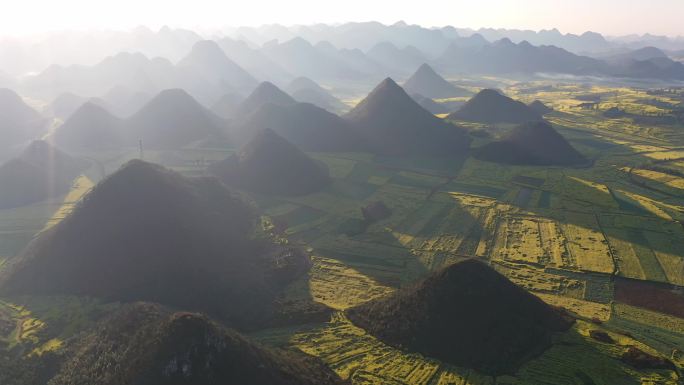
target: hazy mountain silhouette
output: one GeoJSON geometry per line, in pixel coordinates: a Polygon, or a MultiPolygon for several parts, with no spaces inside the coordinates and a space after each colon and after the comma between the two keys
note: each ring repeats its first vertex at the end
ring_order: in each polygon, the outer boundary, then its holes
{"type": "Polygon", "coordinates": [[[111,89],[101,97],[106,104],[106,108],[113,114],[119,117],[124,118],[130,117],[134,113],[138,111],[151,100],[152,96],[146,92],[138,91],[134,91],[129,88],[122,86],[118,86],[111,89]]]}
{"type": "Polygon", "coordinates": [[[339,49],[331,43],[327,41],[320,41],[314,45],[316,49],[336,61],[343,64],[352,71],[368,79],[375,79],[379,77],[386,76],[388,69],[376,61],[369,57],[360,48],[345,48],[339,49]]]}
{"type": "Polygon", "coordinates": [[[254,328],[269,320],[274,313],[274,301],[281,287],[305,271],[309,265],[308,257],[297,251],[287,249],[253,237],[255,218],[252,208],[213,178],[188,178],[157,165],[134,159],[98,184],[67,217],[49,230],[42,233],[0,273],[0,289],[4,294],[17,293],[68,294],[127,301],[144,300],[208,312],[240,328],[254,328]]]}
{"type": "MultiPolygon", "coordinates": [[[[553,45],[575,53],[606,52],[615,46],[608,41],[600,34],[588,31],[580,35],[572,34],[563,34],[557,29],[534,31],[528,30],[504,29],[482,28],[475,32],[490,41],[495,41],[504,38],[508,38],[515,42],[527,41],[535,45],[553,45]]],[[[461,32],[465,34],[465,30],[461,32]]]]}
{"type": "Polygon", "coordinates": [[[316,162],[295,146],[270,129],[261,129],[250,142],[245,145],[236,153],[222,161],[209,166],[209,171],[228,184],[256,192],[277,195],[302,195],[318,191],[327,185],[330,181],[327,168],[323,165],[316,162]]]}
{"type": "MultiPolygon", "coordinates": [[[[580,35],[562,34],[557,29],[537,31],[483,28],[477,31],[451,27],[429,28],[401,23],[386,25],[376,22],[329,25],[290,26],[270,25],[253,28],[241,27],[230,33],[237,41],[224,38],[218,42],[230,59],[259,79],[282,83],[297,75],[309,76],[319,81],[347,74],[346,79],[375,74],[407,75],[427,59],[439,57],[451,43],[464,49],[481,48],[505,38],[518,45],[525,43],[541,48],[553,47],[575,55],[597,56],[626,49],[639,49],[652,46],[662,50],[678,51],[684,48],[682,39],[650,35],[613,37],[608,41],[598,33],[586,32],[580,35]],[[385,43],[393,45],[397,50],[412,49],[423,53],[420,61],[404,67],[408,60],[391,61],[383,54],[370,53],[374,46],[385,43]],[[306,47],[298,42],[287,44],[296,39],[318,43],[306,47]]],[[[133,87],[137,83],[146,89],[135,89],[151,93],[168,88],[183,88],[204,103],[214,100],[228,90],[222,90],[210,100],[200,96],[201,84],[191,88],[175,81],[158,82],[178,77],[177,73],[169,78],[165,70],[178,71],[170,62],[178,62],[201,37],[192,31],[163,28],[158,32],[141,27],[129,32],[115,31],[59,32],[27,43],[24,39],[7,37],[0,44],[0,68],[14,77],[43,70],[53,64],[58,64],[60,69],[47,71],[49,76],[32,77],[20,83],[28,88],[21,91],[31,96],[41,95],[49,99],[67,91],[82,95],[100,95],[118,83],[133,87]],[[106,82],[82,71],[84,66],[71,66],[76,63],[89,66],[113,52],[138,52],[150,58],[161,57],[169,58],[164,65],[142,65],[135,71],[121,67],[118,76],[110,76],[106,82]],[[91,81],[80,81],[70,84],[66,79],[81,72],[91,81]],[[146,88],[155,83],[156,88],[146,88]]],[[[492,69],[514,73],[554,72],[559,73],[613,75],[621,72],[596,70],[595,65],[606,67],[602,61],[582,64],[574,57],[558,60],[560,54],[544,49],[549,55],[538,55],[534,52],[523,67],[519,59],[525,55],[502,55],[501,59],[508,59],[510,68],[506,68],[506,60],[499,63],[484,58],[478,63],[487,65],[478,72],[491,73],[492,69]]],[[[475,49],[472,54],[456,55],[452,73],[448,63],[436,67],[447,74],[464,71],[463,66],[479,71],[471,62],[470,56],[491,55],[475,49]]],[[[11,79],[4,84],[14,87],[11,79]]]]}
{"type": "Polygon", "coordinates": [[[409,94],[419,94],[434,99],[467,96],[472,95],[472,92],[454,85],[448,82],[433,70],[429,65],[424,63],[418,69],[404,84],[403,87],[409,94]]]}
{"type": "Polygon", "coordinates": [[[634,78],[684,80],[684,64],[676,62],[649,49],[602,60],[578,55],[552,45],[534,46],[526,41],[515,44],[507,37],[489,44],[478,47],[461,46],[454,42],[435,63],[438,68],[450,74],[466,73],[485,74],[529,74],[542,73],[584,75],[634,78]],[[644,57],[649,59],[639,60],[644,57]]]}
{"type": "MultiPolygon", "coordinates": [[[[128,88],[137,92],[142,91],[150,93],[158,92],[158,90],[180,85],[182,81],[179,77],[177,68],[167,59],[157,58],[149,59],[144,54],[123,52],[109,57],[92,66],[73,65],[68,67],[53,65],[37,75],[26,78],[22,83],[22,87],[28,94],[48,99],[54,98],[65,92],[69,92],[79,95],[102,95],[114,87],[121,86],[128,88]]],[[[187,80],[183,86],[198,82],[187,80]]]]}
{"type": "Polygon", "coordinates": [[[337,25],[317,25],[306,30],[295,30],[298,34],[313,41],[319,39],[328,41],[340,48],[351,49],[357,48],[367,51],[379,43],[388,42],[398,47],[413,46],[430,55],[436,55],[443,51],[450,41],[451,36],[447,36],[437,29],[421,27],[417,25],[410,25],[402,21],[389,25],[385,25],[376,21],[352,22],[337,25]]]}
{"type": "MultiPolygon", "coordinates": [[[[471,47],[469,48],[478,47],[482,47],[490,44],[490,41],[478,33],[474,33],[468,36],[460,36],[456,31],[456,36],[449,45],[455,45],[459,47],[471,47]]],[[[450,27],[446,27],[442,29],[444,31],[450,27]]],[[[447,47],[448,50],[450,47],[447,47]]]]}
{"type": "Polygon", "coordinates": [[[229,119],[233,117],[238,109],[240,105],[246,98],[240,94],[233,92],[224,95],[215,103],[211,106],[210,110],[217,115],[225,119],[229,119]]]}
{"type": "Polygon", "coordinates": [[[380,154],[396,156],[417,155],[436,157],[449,156],[461,156],[468,150],[469,140],[462,129],[446,123],[421,107],[398,85],[392,79],[387,78],[376,87],[370,94],[344,117],[353,124],[360,134],[369,144],[374,151],[380,154]]]}
{"type": "Polygon", "coordinates": [[[290,105],[280,105],[267,103],[242,121],[235,134],[243,142],[252,138],[255,134],[264,129],[269,128],[304,151],[325,152],[351,152],[365,149],[357,132],[352,128],[348,122],[336,115],[312,104],[306,103],[298,103],[290,105]]]}
{"type": "Polygon", "coordinates": [[[433,114],[445,114],[450,112],[448,107],[440,103],[436,102],[432,99],[424,96],[420,94],[412,94],[411,98],[419,104],[423,108],[433,114]]]}
{"type": "Polygon", "coordinates": [[[542,116],[549,113],[553,112],[553,108],[549,107],[539,100],[535,100],[527,106],[537,113],[542,116]]]}
{"type": "Polygon", "coordinates": [[[653,47],[643,47],[643,48],[632,50],[622,53],[610,56],[604,59],[610,62],[614,62],[618,63],[631,60],[644,61],[656,58],[668,58],[667,54],[660,49],[653,47]]]}
{"type": "Polygon", "coordinates": [[[327,92],[323,93],[314,89],[306,88],[308,89],[301,89],[292,93],[292,97],[298,101],[304,103],[309,103],[334,113],[338,113],[343,112],[349,109],[349,107],[328,93],[327,92]]]}
{"type": "Polygon", "coordinates": [[[16,89],[17,85],[17,79],[16,79],[12,76],[0,70],[0,88],[3,88],[16,89]]]}
{"type": "Polygon", "coordinates": [[[186,54],[193,44],[201,39],[200,35],[193,31],[186,29],[178,28],[174,28],[164,25],[156,31],[151,30],[145,27],[136,27],[132,32],[134,37],[133,44],[139,43],[140,47],[134,47],[121,50],[134,52],[139,51],[151,57],[165,57],[174,62],[180,60],[182,56],[186,54]]]}
{"type": "Polygon", "coordinates": [[[243,68],[257,78],[260,79],[273,82],[284,82],[294,77],[278,64],[269,58],[259,50],[251,48],[245,41],[231,39],[227,37],[216,41],[229,58],[233,60],[243,68]]]}
{"type": "Polygon", "coordinates": [[[343,383],[335,373],[318,360],[300,353],[270,349],[251,342],[245,337],[200,314],[183,312],[174,313],[155,304],[137,303],[125,306],[98,323],[96,327],[71,341],[66,348],[68,353],[49,383],[56,385],[109,385],[132,384],[161,385],[330,385],[343,383]]]}
{"type": "MultiPolygon", "coordinates": [[[[404,67],[416,55],[397,52],[406,49],[426,53],[430,57],[443,57],[436,62],[438,69],[448,74],[467,73],[519,73],[532,74],[537,72],[588,75],[639,77],[666,79],[671,70],[645,76],[638,72],[626,73],[604,61],[582,55],[593,56],[630,47],[640,49],[650,46],[671,50],[681,50],[684,46],[682,42],[662,36],[651,35],[613,38],[609,42],[600,34],[589,31],[579,35],[561,33],[556,29],[538,31],[483,28],[476,31],[448,26],[440,29],[428,28],[402,23],[386,25],[376,22],[346,23],[338,26],[318,25],[305,28],[297,27],[241,28],[240,32],[259,44],[274,39],[278,40],[289,39],[300,36],[311,41],[323,41],[327,44],[349,50],[360,49],[368,52],[367,57],[390,70],[384,74],[405,75],[426,60],[426,55],[420,53],[421,60],[404,67]]],[[[346,63],[351,62],[339,54],[341,50],[336,54],[326,51],[329,56],[346,63]]]]}
{"type": "MultiPolygon", "coordinates": [[[[155,94],[164,89],[175,88],[182,88],[203,102],[212,101],[233,88],[217,74],[201,65],[212,66],[197,58],[198,63],[185,61],[179,66],[174,65],[167,59],[158,57],[150,59],[139,53],[128,53],[124,52],[107,58],[96,64],[88,66],[77,65],[66,67],[54,65],[34,76],[28,76],[21,82],[21,89],[28,95],[42,99],[52,99],[66,92],[82,95],[104,95],[114,88],[123,87],[135,93],[155,94]]],[[[193,55],[188,58],[196,59],[193,55]]],[[[217,72],[221,69],[214,68],[217,72]]]]}
{"type": "Polygon", "coordinates": [[[8,151],[24,145],[30,140],[38,137],[43,131],[46,122],[40,114],[32,108],[27,105],[14,91],[7,89],[0,89],[0,152],[8,151]]]}
{"type": "Polygon", "coordinates": [[[97,98],[90,98],[84,97],[68,92],[60,95],[51,102],[43,111],[43,113],[49,116],[65,120],[69,117],[84,104],[88,102],[98,105],[104,108],[107,108],[107,103],[103,99],[97,98]]]}
{"type": "Polygon", "coordinates": [[[492,89],[484,89],[475,95],[458,110],[450,114],[448,118],[453,119],[486,123],[522,123],[530,121],[536,121],[542,119],[541,115],[523,103],[508,97],[492,89]]]}
{"type": "Polygon", "coordinates": [[[260,46],[275,41],[287,41],[294,38],[297,35],[291,31],[286,27],[279,24],[266,24],[259,27],[255,27],[241,26],[236,29],[233,35],[237,38],[246,42],[252,46],[260,46]]]}
{"type": "Polygon", "coordinates": [[[226,67],[231,63],[217,46],[218,52],[206,47],[210,45],[201,44],[177,65],[172,64],[168,59],[156,57],[151,59],[139,53],[131,53],[123,52],[107,58],[96,64],[88,66],[76,65],[66,67],[54,65],[34,76],[27,77],[21,82],[22,89],[29,95],[49,100],[67,91],[79,95],[104,95],[113,88],[124,87],[134,93],[156,94],[161,90],[173,88],[181,88],[204,102],[213,100],[235,87],[227,82],[243,79],[237,74],[240,70],[226,67]],[[223,77],[230,77],[227,81],[223,77]]]}
{"type": "Polygon", "coordinates": [[[161,92],[150,101],[139,111],[130,117],[126,122],[128,140],[129,144],[137,145],[138,140],[142,140],[145,147],[159,148],[180,147],[210,137],[221,137],[225,122],[219,117],[201,105],[191,96],[186,92],[180,89],[169,89],[161,92]]]}
{"type": "Polygon", "coordinates": [[[310,41],[326,41],[342,49],[359,49],[366,51],[370,49],[376,44],[387,41],[399,47],[404,47],[408,45],[412,45],[431,55],[436,55],[443,51],[453,37],[444,34],[438,29],[421,27],[400,22],[389,25],[384,25],[376,21],[352,22],[335,25],[318,24],[309,26],[300,26],[286,27],[279,25],[267,25],[253,28],[247,27],[240,27],[234,36],[242,36],[246,39],[257,44],[262,44],[271,40],[277,40],[284,41],[299,36],[310,41]]]}
{"type": "Polygon", "coordinates": [[[295,99],[300,102],[313,104],[319,107],[335,113],[347,110],[348,108],[346,105],[332,95],[326,90],[312,80],[304,77],[300,77],[295,79],[286,87],[285,91],[291,95],[295,99]]]}
{"type": "Polygon", "coordinates": [[[226,87],[226,89],[233,88],[237,90],[247,91],[256,86],[258,82],[254,77],[236,63],[229,59],[216,42],[209,40],[206,40],[195,43],[190,53],[177,64],[178,67],[192,70],[211,81],[226,87]]]}
{"type": "Polygon", "coordinates": [[[572,165],[586,163],[586,158],[570,145],[565,138],[555,131],[551,125],[545,122],[528,122],[514,128],[499,140],[487,144],[474,151],[476,158],[500,163],[511,164],[538,165],[572,165]]]}
{"type": "Polygon", "coordinates": [[[24,150],[20,156],[7,162],[0,167],[0,209],[18,207],[37,202],[65,193],[69,191],[75,178],[88,166],[87,162],[75,159],[60,151],[43,141],[34,141],[24,150]]]}
{"type": "Polygon", "coordinates": [[[356,324],[388,344],[436,358],[460,366],[470,367],[489,374],[513,373],[519,365],[549,347],[553,332],[566,330],[571,324],[570,320],[535,296],[515,284],[482,262],[474,260],[466,260],[434,273],[415,285],[399,291],[392,295],[363,304],[348,311],[349,318],[356,324]]]}
{"type": "Polygon", "coordinates": [[[289,94],[299,91],[303,89],[313,89],[322,92],[328,92],[314,81],[306,77],[297,77],[290,82],[285,88],[285,91],[289,94]]]}
{"type": "Polygon", "coordinates": [[[610,75],[614,76],[629,78],[639,78],[669,80],[684,80],[684,64],[673,60],[666,56],[658,56],[643,60],[626,57],[621,59],[613,59],[610,75]]]}
{"type": "Polygon", "coordinates": [[[684,44],[681,39],[660,35],[655,35],[648,33],[640,35],[632,34],[623,36],[613,37],[612,42],[618,45],[618,48],[626,48],[635,50],[646,47],[655,47],[662,50],[681,50],[684,44]]]}
{"type": "Polygon", "coordinates": [[[252,92],[236,109],[236,115],[243,117],[248,116],[258,110],[262,106],[268,103],[285,106],[288,105],[292,105],[298,103],[295,99],[270,82],[262,82],[252,92]]]}
{"type": "Polygon", "coordinates": [[[1,67],[14,75],[21,75],[41,71],[53,64],[68,66],[75,64],[90,65],[115,52],[140,52],[149,57],[164,57],[175,62],[188,52],[194,42],[202,38],[194,32],[181,29],[172,29],[165,26],[155,32],[145,27],[138,27],[132,30],[113,30],[105,27],[99,30],[73,30],[53,31],[27,40],[22,37],[14,37],[6,35],[0,43],[0,59],[1,67]]]}
{"type": "Polygon", "coordinates": [[[87,102],[79,108],[60,126],[55,131],[51,136],[51,140],[55,145],[68,151],[83,152],[90,152],[105,149],[117,148],[124,144],[124,122],[120,119],[116,117],[100,106],[89,102],[87,102]]]}
{"type": "Polygon", "coordinates": [[[675,60],[682,62],[684,61],[684,50],[679,50],[675,51],[671,51],[670,53],[670,56],[675,60]]]}
{"type": "Polygon", "coordinates": [[[385,67],[391,70],[396,75],[404,75],[409,74],[416,68],[426,61],[425,55],[418,49],[412,46],[407,46],[403,48],[399,48],[390,42],[381,42],[372,47],[366,54],[370,58],[385,67]]]}
{"type": "Polygon", "coordinates": [[[450,74],[461,73],[497,74],[530,73],[544,72],[583,75],[591,75],[606,74],[609,68],[603,61],[583,56],[579,56],[560,48],[553,46],[534,46],[526,41],[516,44],[506,38],[483,46],[463,46],[453,43],[436,62],[437,67],[450,74]]]}
{"type": "Polygon", "coordinates": [[[261,51],[263,53],[274,62],[277,63],[290,73],[308,77],[319,81],[326,79],[336,80],[355,79],[362,78],[360,74],[352,69],[344,63],[336,60],[318,49],[304,39],[298,37],[281,43],[275,41],[264,44],[261,51]]]}

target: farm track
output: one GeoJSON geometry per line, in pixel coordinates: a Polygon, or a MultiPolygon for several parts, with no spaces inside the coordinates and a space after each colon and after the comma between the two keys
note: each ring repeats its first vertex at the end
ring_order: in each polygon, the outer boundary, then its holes
{"type": "Polygon", "coordinates": [[[613,249],[610,244],[609,238],[604,230],[602,225],[598,214],[595,214],[595,219],[601,233],[608,244],[608,251],[613,263],[613,271],[611,275],[613,278],[619,274],[619,267],[618,260],[613,251],[613,249]]]}

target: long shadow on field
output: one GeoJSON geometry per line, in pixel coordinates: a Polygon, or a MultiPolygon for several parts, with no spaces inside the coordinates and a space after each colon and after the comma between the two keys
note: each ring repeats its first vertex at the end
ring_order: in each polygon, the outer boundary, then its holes
{"type": "Polygon", "coordinates": [[[0,259],[5,258],[12,258],[20,253],[37,234],[46,227],[51,220],[55,217],[63,206],[73,202],[66,202],[67,192],[57,197],[52,198],[33,204],[11,209],[0,210],[0,259]]]}
{"type": "MultiPolygon", "coordinates": [[[[431,198],[437,190],[459,172],[466,158],[434,159],[403,159],[379,157],[373,160],[361,157],[348,158],[343,154],[330,154],[330,156],[355,161],[354,167],[343,177],[334,179],[333,183],[320,193],[291,200],[274,197],[254,196],[261,207],[271,207],[284,203],[293,203],[300,207],[283,214],[277,214],[271,219],[283,225],[283,230],[313,223],[317,225],[291,235],[291,240],[313,247],[315,255],[337,260],[382,284],[397,287],[421,277],[444,263],[444,257],[426,258],[423,242],[427,238],[438,236],[440,228],[447,228],[447,215],[455,206],[455,202],[438,202],[431,198]],[[388,205],[392,214],[389,219],[369,222],[360,219],[363,207],[378,200],[388,205]]],[[[470,224],[477,222],[464,211],[462,216],[458,219],[470,224]]]]}
{"type": "Polygon", "coordinates": [[[425,276],[430,272],[463,258],[474,256],[481,238],[484,234],[479,218],[475,218],[455,201],[436,201],[429,197],[420,206],[407,212],[395,213],[401,220],[390,220],[391,224],[381,222],[371,226],[364,232],[354,235],[335,234],[332,239],[326,238],[324,242],[314,241],[312,245],[317,255],[341,261],[378,282],[393,287],[401,287],[425,276]]]}
{"type": "MultiPolygon", "coordinates": [[[[609,238],[632,246],[639,260],[645,267],[644,279],[666,281],[667,277],[653,252],[663,252],[678,256],[684,248],[684,231],[678,222],[661,219],[640,205],[630,202],[618,190],[624,190],[655,200],[684,205],[684,191],[678,199],[636,185],[622,169],[654,163],[652,159],[626,145],[609,141],[583,130],[558,127],[560,132],[581,150],[594,159],[594,165],[589,168],[516,167],[521,175],[551,169],[550,174],[561,177],[563,186],[538,185],[534,187],[518,181],[495,180],[495,185],[508,184],[509,188],[524,187],[529,190],[538,190],[543,198],[531,203],[528,195],[525,199],[512,199],[509,203],[537,216],[551,219],[561,224],[569,224],[602,233],[609,238]],[[584,182],[594,182],[608,185],[610,192],[600,191],[584,182]],[[662,232],[656,234],[643,232],[646,227],[662,232]],[[564,173],[569,176],[577,175],[584,181],[563,177],[564,173]],[[572,202],[564,207],[558,205],[559,201],[572,202]],[[597,195],[605,204],[596,203],[597,195]]],[[[459,213],[448,215],[450,210],[459,210],[457,201],[446,203],[431,194],[415,211],[396,214],[402,216],[401,223],[388,229],[374,227],[363,233],[346,237],[342,231],[315,228],[313,232],[329,234],[335,239],[322,242],[310,241],[317,254],[342,261],[379,282],[397,286],[410,282],[460,257],[473,256],[482,237],[491,236],[482,229],[483,218],[475,218],[466,210],[461,208],[459,213]],[[447,247],[445,253],[424,240],[448,236],[459,235],[464,239],[457,247],[447,247]]],[[[416,165],[406,160],[390,162],[384,159],[377,159],[373,162],[360,161],[345,179],[337,179],[328,193],[357,201],[359,210],[365,201],[371,197],[375,187],[365,182],[373,176],[389,178],[388,184],[397,185],[410,182],[396,174],[402,170],[416,170],[416,165]]],[[[413,185],[410,187],[430,191],[459,191],[463,186],[456,182],[442,186],[413,185]]],[[[298,210],[303,222],[308,222],[313,214],[319,219],[325,212],[314,213],[310,210],[298,210]]],[[[572,239],[580,253],[584,246],[583,242],[602,242],[600,235],[597,240],[583,239],[572,239]]],[[[419,164],[420,169],[435,168],[434,164],[419,164]]],[[[448,174],[454,175],[461,166],[453,166],[448,174]]],[[[609,243],[605,248],[615,254],[617,250],[609,243]]],[[[480,191],[462,191],[474,195],[486,194],[480,191]]],[[[609,255],[613,260],[617,260],[616,255],[609,255]]]]}

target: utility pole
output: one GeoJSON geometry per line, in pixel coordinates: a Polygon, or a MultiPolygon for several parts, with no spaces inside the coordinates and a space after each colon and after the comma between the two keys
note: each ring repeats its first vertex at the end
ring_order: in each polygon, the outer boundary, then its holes
{"type": "Polygon", "coordinates": [[[143,143],[142,139],[139,139],[139,157],[142,161],[144,158],[143,143]]]}

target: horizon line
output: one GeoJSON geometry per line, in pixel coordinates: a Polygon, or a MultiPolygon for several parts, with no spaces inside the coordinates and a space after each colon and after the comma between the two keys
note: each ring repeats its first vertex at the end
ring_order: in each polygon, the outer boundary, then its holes
{"type": "MultiPolygon", "coordinates": [[[[392,23],[385,23],[377,20],[351,21],[328,23],[323,22],[309,23],[295,23],[291,24],[281,23],[269,23],[237,25],[208,26],[198,26],[176,25],[169,23],[153,25],[149,24],[142,24],[126,27],[114,27],[110,26],[104,27],[61,28],[21,32],[15,33],[0,32],[0,41],[7,39],[35,38],[47,35],[63,33],[113,32],[131,33],[139,29],[145,29],[158,34],[162,29],[181,30],[187,30],[197,34],[204,38],[213,38],[205,34],[221,34],[228,37],[232,31],[242,28],[256,29],[277,26],[289,29],[300,27],[325,26],[337,27],[350,24],[379,24],[386,27],[390,27],[402,24],[408,27],[418,27],[426,29],[439,30],[450,28],[469,31],[475,34],[483,30],[500,31],[514,31],[538,33],[555,31],[564,36],[582,36],[586,34],[598,34],[607,39],[616,39],[628,37],[663,37],[674,40],[684,39],[684,34],[671,35],[665,34],[655,34],[650,32],[621,34],[608,34],[593,30],[586,30],[580,33],[576,32],[566,32],[556,27],[542,28],[538,29],[519,27],[497,27],[489,26],[471,27],[459,26],[451,24],[430,26],[417,23],[408,23],[402,19],[392,23]]],[[[469,35],[459,35],[465,37],[469,35]]]]}

